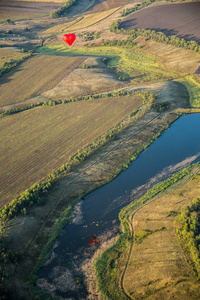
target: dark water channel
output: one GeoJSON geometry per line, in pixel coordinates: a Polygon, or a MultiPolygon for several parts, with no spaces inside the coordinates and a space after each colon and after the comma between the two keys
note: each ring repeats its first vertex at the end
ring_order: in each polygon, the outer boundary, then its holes
{"type": "Polygon", "coordinates": [[[144,194],[146,190],[158,182],[165,179],[185,167],[200,160],[200,113],[183,116],[179,119],[166,131],[146,150],[139,155],[136,161],[131,164],[128,169],[111,182],[88,195],[76,208],[77,214],[73,219],[72,223],[67,225],[56,241],[51,254],[51,257],[45,266],[38,272],[39,280],[38,286],[46,290],[52,294],[63,297],[65,299],[87,299],[87,288],[83,289],[84,296],[82,297],[75,278],[81,275],[80,265],[93,254],[94,248],[88,245],[88,241],[93,233],[101,240],[101,237],[107,233],[112,232],[116,233],[120,231],[118,216],[121,209],[135,199],[144,194]]]}

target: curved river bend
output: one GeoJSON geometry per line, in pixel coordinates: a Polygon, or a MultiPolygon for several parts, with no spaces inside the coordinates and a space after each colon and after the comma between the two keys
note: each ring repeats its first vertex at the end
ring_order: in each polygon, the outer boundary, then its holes
{"type": "Polygon", "coordinates": [[[87,299],[87,289],[83,288],[82,297],[77,282],[77,276],[81,277],[80,265],[93,254],[94,250],[87,244],[93,233],[99,238],[111,232],[115,234],[120,232],[118,215],[121,209],[135,199],[144,194],[147,190],[158,182],[167,178],[176,172],[200,160],[200,113],[183,116],[170,126],[170,128],[166,131],[142,153],[138,157],[136,161],[132,162],[128,169],[111,182],[88,195],[76,207],[77,213],[71,224],[66,225],[61,235],[57,238],[51,254],[51,257],[44,267],[38,273],[39,278],[38,286],[46,290],[50,293],[54,295],[60,296],[65,299],[87,299]]]}

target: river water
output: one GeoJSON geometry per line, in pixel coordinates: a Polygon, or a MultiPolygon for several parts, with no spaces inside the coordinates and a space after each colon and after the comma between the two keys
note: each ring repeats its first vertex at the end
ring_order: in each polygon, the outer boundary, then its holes
{"type": "Polygon", "coordinates": [[[95,250],[95,246],[91,247],[87,244],[93,233],[100,239],[106,236],[109,238],[110,231],[115,235],[120,233],[120,229],[118,215],[121,209],[135,199],[142,195],[151,187],[160,181],[166,179],[176,172],[193,163],[200,161],[200,114],[191,114],[180,118],[142,153],[138,157],[136,161],[132,162],[128,169],[123,172],[111,182],[88,195],[76,207],[76,213],[71,224],[66,225],[63,231],[56,241],[52,250],[51,257],[42,269],[38,273],[39,280],[38,287],[44,289],[53,295],[60,296],[65,299],[87,299],[87,288],[85,287],[80,291],[78,283],[82,276],[80,266],[84,260],[89,259],[93,254],[95,250]]]}

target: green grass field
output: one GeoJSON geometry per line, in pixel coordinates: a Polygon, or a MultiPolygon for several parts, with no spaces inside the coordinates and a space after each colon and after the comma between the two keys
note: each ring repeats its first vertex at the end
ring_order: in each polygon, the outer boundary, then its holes
{"type": "Polygon", "coordinates": [[[33,184],[40,181],[53,171],[57,169],[80,149],[97,138],[111,128],[116,125],[132,112],[133,110],[142,105],[142,98],[136,96],[122,96],[118,98],[114,97],[92,101],[82,101],[48,107],[40,107],[5,117],[0,119],[0,124],[1,138],[0,142],[1,154],[0,162],[1,166],[0,177],[0,196],[2,200],[0,204],[1,207],[10,201],[33,184]]]}
{"type": "Polygon", "coordinates": [[[36,56],[30,58],[16,67],[8,73],[3,75],[0,79],[1,88],[0,101],[0,107],[7,105],[19,103],[30,98],[38,95],[47,90],[52,88],[58,83],[81,63],[84,61],[84,58],[70,57],[64,57],[36,55],[36,56]]]}

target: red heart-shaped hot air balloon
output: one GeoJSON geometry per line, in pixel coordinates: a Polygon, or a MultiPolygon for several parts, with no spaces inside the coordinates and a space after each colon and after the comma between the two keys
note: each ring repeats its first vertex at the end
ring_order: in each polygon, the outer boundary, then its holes
{"type": "Polygon", "coordinates": [[[76,35],[73,33],[69,34],[65,34],[63,35],[63,39],[70,47],[72,45],[76,38],[76,35]]]}

